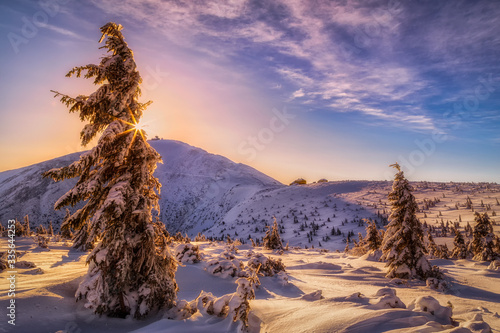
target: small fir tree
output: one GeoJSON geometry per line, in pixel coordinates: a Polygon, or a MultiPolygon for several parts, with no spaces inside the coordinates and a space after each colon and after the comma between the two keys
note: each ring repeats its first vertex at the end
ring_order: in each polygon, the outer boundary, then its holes
{"type": "Polygon", "coordinates": [[[15,228],[15,233],[16,237],[21,237],[25,235],[25,233],[24,229],[23,224],[20,223],[16,217],[15,228]]]}
{"type": "Polygon", "coordinates": [[[425,250],[428,255],[432,258],[434,258],[438,257],[437,253],[438,251],[438,247],[433,238],[432,233],[430,230],[425,230],[424,233],[424,240],[425,250]]]}
{"type": "Polygon", "coordinates": [[[469,252],[466,245],[465,240],[462,234],[459,230],[455,229],[454,246],[453,251],[452,249],[451,257],[454,259],[467,259],[469,256],[469,252]]]}
{"type": "Polygon", "coordinates": [[[474,260],[484,261],[488,261],[495,260],[499,255],[495,250],[493,227],[487,213],[481,214],[477,212],[475,214],[475,220],[476,224],[473,230],[473,237],[472,241],[470,245],[474,260]]]}
{"type": "MultiPolygon", "coordinates": [[[[61,236],[65,239],[71,239],[73,236],[70,226],[67,224],[63,224],[61,227],[61,236]]],[[[66,213],[65,217],[63,221],[66,221],[69,217],[71,214],[69,210],[70,209],[66,209],[66,213]]]]}
{"type": "Polygon", "coordinates": [[[235,295],[234,303],[238,304],[234,309],[233,321],[235,322],[239,320],[241,323],[239,331],[242,332],[247,332],[248,330],[249,319],[250,305],[249,301],[255,299],[255,288],[260,285],[260,281],[257,275],[258,271],[258,267],[249,277],[243,278],[239,278],[236,282],[238,285],[235,295]]]}
{"type": "Polygon", "coordinates": [[[167,240],[160,224],[152,221],[152,210],[159,211],[158,196],[161,183],[152,175],[161,159],[159,155],[145,140],[144,133],[137,124],[149,102],[144,104],[139,102],[141,77],[137,70],[132,51],[125,41],[121,32],[123,26],[109,22],[101,28],[101,43],[106,37],[105,48],[109,54],[103,57],[99,65],[92,64],[72,69],[67,75],[80,77],[85,72],[85,78],[94,78],[94,83],[100,87],[91,95],[74,98],[62,95],[61,101],[70,107],[70,112],[78,112],[82,121],[88,121],[81,133],[82,145],[88,144],[98,133],[102,133],[95,147],[80,156],[79,160],[66,167],[48,171],[44,175],[58,181],[79,176],[77,184],[55,203],[55,209],[85,201],[85,206],[66,218],[63,225],[77,230],[76,239],[81,246],[101,240],[87,258],[89,268],[76,293],[77,300],[87,298],[86,307],[91,308],[97,313],[117,317],[133,316],[139,318],[158,308],[173,306],[176,299],[177,285],[175,281],[176,262],[167,246],[167,240]]]}
{"type": "Polygon", "coordinates": [[[266,227],[268,228],[264,237],[263,238],[263,244],[264,248],[274,250],[283,250],[283,245],[280,237],[279,228],[275,216],[274,218],[273,227],[266,227]]]}
{"type": "Polygon", "coordinates": [[[405,279],[416,278],[424,280],[433,275],[433,270],[426,258],[424,253],[423,232],[422,225],[416,216],[417,204],[415,198],[412,193],[413,189],[405,177],[398,164],[391,165],[397,169],[391,192],[387,196],[392,209],[389,219],[390,223],[387,227],[382,244],[383,259],[388,261],[388,270],[387,277],[392,278],[403,278],[405,279]]]}
{"type": "Polygon", "coordinates": [[[380,233],[376,225],[373,221],[369,221],[367,226],[366,229],[366,234],[365,240],[366,246],[368,251],[374,251],[379,250],[382,244],[382,238],[380,233]]]}
{"type": "Polygon", "coordinates": [[[49,236],[53,236],[54,234],[53,225],[51,220],[49,223],[49,227],[47,231],[47,233],[49,236]]]}
{"type": "Polygon", "coordinates": [[[24,236],[29,237],[31,234],[30,224],[29,217],[28,215],[25,215],[24,220],[23,228],[24,236]]]}

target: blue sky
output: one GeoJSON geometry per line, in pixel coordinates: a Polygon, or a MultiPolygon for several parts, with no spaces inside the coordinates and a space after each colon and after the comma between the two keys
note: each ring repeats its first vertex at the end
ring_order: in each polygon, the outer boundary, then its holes
{"type": "Polygon", "coordinates": [[[80,2],[71,0],[29,1],[0,1],[1,66],[0,97],[0,154],[7,157],[0,165],[0,171],[19,167],[83,149],[79,144],[79,132],[83,125],[52,97],[51,89],[74,95],[91,93],[94,87],[81,79],[63,77],[74,66],[98,62],[103,51],[98,49],[99,27],[111,20],[122,24],[125,37],[132,49],[144,80],[143,97],[154,101],[144,117],[149,135],[180,140],[252,166],[286,183],[298,177],[313,181],[319,179],[391,179],[394,172],[387,166],[398,160],[410,179],[437,181],[500,181],[500,1],[321,1],[127,1],[109,0],[80,2]]]}

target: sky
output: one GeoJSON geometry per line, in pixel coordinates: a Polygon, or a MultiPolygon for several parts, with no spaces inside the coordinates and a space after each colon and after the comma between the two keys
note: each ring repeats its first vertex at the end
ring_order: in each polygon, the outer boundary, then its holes
{"type": "Polygon", "coordinates": [[[332,180],[390,180],[395,172],[388,165],[398,161],[409,180],[500,182],[500,1],[385,0],[367,1],[229,0],[212,1],[152,0],[41,0],[0,0],[0,171],[21,167],[89,148],[80,146],[79,134],[84,124],[53,96],[52,89],[72,96],[91,94],[97,88],[84,78],[66,78],[65,74],[75,66],[98,64],[104,53],[99,42],[99,28],[111,20],[124,26],[122,32],[132,51],[144,81],[142,101],[153,100],[142,119],[148,137],[178,140],[251,166],[286,184],[301,176],[311,183],[321,178],[332,180]]]}

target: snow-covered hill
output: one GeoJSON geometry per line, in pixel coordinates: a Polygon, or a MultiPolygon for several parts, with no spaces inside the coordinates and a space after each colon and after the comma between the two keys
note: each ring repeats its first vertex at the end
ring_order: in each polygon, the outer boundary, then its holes
{"type": "MultiPolygon", "coordinates": [[[[235,163],[224,157],[211,154],[203,150],[178,141],[158,140],[150,142],[161,155],[165,164],[159,164],[155,174],[163,185],[160,203],[160,219],[167,224],[170,231],[180,231],[194,233],[208,229],[235,205],[262,190],[283,187],[281,183],[246,165],[235,163]]],[[[42,178],[41,173],[52,168],[65,166],[78,159],[79,152],[15,170],[0,172],[0,219],[4,224],[9,219],[16,218],[21,219],[28,213],[32,225],[46,224],[51,220],[58,227],[64,215],[64,211],[54,211],[53,207],[56,200],[73,186],[77,180],[72,179],[57,183],[49,179],[42,178]]]]}
{"type": "Polygon", "coordinates": [[[159,164],[155,173],[162,185],[160,204],[160,218],[171,232],[182,231],[191,235],[210,229],[218,221],[222,220],[227,212],[231,210],[234,206],[261,191],[283,187],[281,183],[262,173],[244,164],[237,164],[222,156],[210,154],[203,150],[178,141],[158,140],[150,143],[161,154],[164,164],[159,164]]]}
{"type": "MultiPolygon", "coordinates": [[[[388,214],[387,195],[391,188],[391,182],[373,181],[342,181],[286,186],[247,165],[234,163],[228,159],[178,141],[156,140],[150,143],[162,156],[164,163],[159,164],[155,174],[162,184],[160,204],[160,218],[172,234],[179,231],[193,237],[200,231],[207,236],[239,238],[244,242],[251,236],[254,240],[261,238],[275,216],[280,226],[282,239],[291,246],[318,247],[334,250],[344,250],[345,240],[350,235],[356,240],[358,232],[365,233],[364,219],[372,219],[381,227],[388,214]]],[[[0,221],[4,223],[9,219],[22,217],[29,214],[32,225],[53,221],[56,231],[65,213],[53,211],[53,205],[60,196],[73,186],[75,179],[57,183],[41,177],[42,172],[51,168],[67,165],[78,158],[78,154],[72,154],[20,169],[0,173],[0,221]]],[[[463,228],[467,222],[473,224],[475,211],[489,212],[494,222],[497,218],[495,210],[499,210],[500,186],[496,184],[414,182],[415,194],[421,209],[418,217],[429,224],[451,223],[456,222],[463,228]],[[468,197],[474,206],[468,209],[465,204],[468,197]]]]}

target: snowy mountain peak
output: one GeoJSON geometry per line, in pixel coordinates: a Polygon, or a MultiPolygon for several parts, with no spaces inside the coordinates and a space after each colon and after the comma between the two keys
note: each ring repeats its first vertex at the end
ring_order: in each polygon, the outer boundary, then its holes
{"type": "MultiPolygon", "coordinates": [[[[165,140],[151,140],[151,144],[162,156],[163,164],[159,164],[155,174],[163,185],[160,202],[160,218],[171,231],[188,231],[192,229],[199,229],[196,224],[200,224],[202,229],[208,228],[240,201],[263,189],[284,186],[270,177],[244,164],[237,164],[222,156],[213,154],[179,141],[165,140]]],[[[50,169],[65,166],[78,159],[80,153],[75,153],[25,167],[0,173],[0,221],[5,222],[9,219],[15,218],[19,219],[28,214],[33,225],[46,224],[52,220],[57,229],[64,215],[64,211],[53,211],[54,203],[75,184],[76,178],[57,183],[49,179],[42,178],[41,173],[50,169]]]]}

